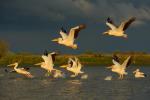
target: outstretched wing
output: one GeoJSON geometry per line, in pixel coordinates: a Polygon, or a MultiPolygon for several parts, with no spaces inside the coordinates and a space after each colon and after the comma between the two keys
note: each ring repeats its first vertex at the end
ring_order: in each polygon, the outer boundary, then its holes
{"type": "Polygon", "coordinates": [[[123,63],[121,66],[125,69],[127,67],[131,64],[131,56],[129,56],[123,63]]]}
{"type": "Polygon", "coordinates": [[[113,57],[113,59],[119,63],[120,61],[117,55],[114,54],[113,57]]]}
{"type": "Polygon", "coordinates": [[[71,58],[69,58],[68,63],[70,66],[68,67],[72,67],[73,65],[73,59],[71,58]]]}
{"type": "Polygon", "coordinates": [[[113,30],[114,29],[116,29],[116,27],[113,22],[111,18],[108,17],[106,23],[107,26],[113,30]]]}
{"type": "Polygon", "coordinates": [[[60,35],[62,36],[63,40],[67,38],[67,33],[66,35],[67,31],[62,27],[60,31],[60,35]]]}
{"type": "Polygon", "coordinates": [[[117,62],[114,58],[112,61],[114,65],[118,66],[122,66],[118,63],[120,62],[117,62]]]}
{"type": "Polygon", "coordinates": [[[42,55],[43,61],[44,59],[45,64],[48,64],[50,60],[48,57],[49,56],[42,55]]]}
{"type": "Polygon", "coordinates": [[[131,18],[121,23],[121,25],[119,27],[120,29],[125,30],[129,27],[131,23],[135,21],[136,18],[135,17],[131,17],[131,18]]]}
{"type": "Polygon", "coordinates": [[[53,62],[56,60],[56,55],[58,54],[54,53],[56,54],[51,54],[51,55],[53,62]]]}
{"type": "Polygon", "coordinates": [[[70,29],[69,36],[68,37],[73,40],[74,38],[75,40],[78,36],[79,31],[85,28],[86,26],[83,24],[80,25],[70,29]]]}

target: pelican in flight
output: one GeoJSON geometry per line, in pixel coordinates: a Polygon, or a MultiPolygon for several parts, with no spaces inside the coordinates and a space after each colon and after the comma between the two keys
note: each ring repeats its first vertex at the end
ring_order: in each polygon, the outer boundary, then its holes
{"type": "Polygon", "coordinates": [[[127,59],[121,64],[119,63],[118,58],[113,58],[112,62],[113,62],[114,65],[108,67],[106,68],[111,68],[111,71],[116,73],[119,74],[119,79],[123,79],[123,76],[126,75],[127,75],[126,69],[129,65],[131,61],[131,56],[127,57],[127,59]]]}
{"type": "Polygon", "coordinates": [[[16,72],[25,76],[29,78],[33,78],[33,76],[30,72],[26,71],[29,69],[27,68],[28,69],[24,68],[17,68],[18,66],[18,62],[16,62],[7,66],[13,66],[14,68],[15,69],[9,72],[16,72]]]}
{"type": "Polygon", "coordinates": [[[34,65],[40,65],[41,67],[42,68],[46,70],[47,72],[51,72],[54,68],[53,69],[54,63],[53,63],[55,60],[56,52],[53,52],[48,54],[47,50],[46,52],[45,50],[44,55],[42,55],[42,57],[44,61],[36,64],[34,65]]]}
{"type": "Polygon", "coordinates": [[[111,29],[107,31],[102,34],[106,34],[114,36],[127,38],[127,34],[125,34],[125,30],[128,28],[131,23],[135,21],[136,18],[134,17],[132,17],[127,20],[123,21],[120,25],[120,26],[117,27],[110,18],[107,18],[106,25],[111,29]]]}
{"type": "Polygon", "coordinates": [[[135,78],[143,78],[147,76],[147,75],[142,72],[138,69],[136,69],[136,70],[132,72],[135,74],[135,78]]]}
{"type": "Polygon", "coordinates": [[[55,56],[58,54],[55,52],[53,52],[48,54],[47,50],[46,52],[45,50],[44,55],[42,55],[42,57],[44,61],[36,64],[34,65],[40,65],[41,67],[41,68],[45,69],[48,73],[52,74],[54,78],[60,77],[64,75],[63,74],[62,71],[52,68],[54,67],[55,56]]]}
{"type": "Polygon", "coordinates": [[[60,33],[61,37],[59,38],[54,39],[51,41],[57,42],[59,44],[64,45],[68,47],[70,47],[74,49],[77,49],[78,45],[77,47],[77,44],[74,44],[74,41],[78,36],[79,31],[85,28],[85,26],[86,25],[82,24],[81,25],[71,28],[68,34],[67,34],[66,30],[62,27],[60,33]]]}
{"type": "Polygon", "coordinates": [[[71,75],[71,77],[75,77],[79,75],[77,74],[81,74],[85,72],[81,71],[82,66],[78,58],[76,56],[75,59],[69,58],[68,63],[67,65],[63,65],[59,67],[64,68],[65,68],[69,71],[75,74],[71,75]]]}

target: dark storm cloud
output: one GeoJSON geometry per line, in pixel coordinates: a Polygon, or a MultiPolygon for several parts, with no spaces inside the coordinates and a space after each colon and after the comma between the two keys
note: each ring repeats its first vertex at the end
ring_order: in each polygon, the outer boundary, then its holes
{"type": "MultiPolygon", "coordinates": [[[[145,45],[140,46],[133,43],[143,44],[149,40],[147,32],[150,31],[148,22],[150,22],[150,0],[143,0],[139,1],[135,0],[0,0],[0,33],[1,37],[9,41],[13,49],[19,51],[24,49],[25,50],[33,51],[37,52],[42,51],[43,48],[49,48],[49,46],[55,49],[60,49],[63,51],[70,52],[70,49],[55,44],[49,41],[53,38],[58,36],[59,29],[62,25],[68,29],[73,26],[78,24],[83,23],[87,24],[87,29],[81,32],[80,37],[77,41],[80,45],[80,49],[76,51],[94,50],[97,51],[101,50],[108,51],[112,51],[117,49],[120,50],[143,50],[145,45]],[[112,17],[117,23],[131,16],[137,17],[137,20],[130,26],[137,25],[140,27],[130,28],[127,31],[127,33],[132,33],[127,35],[131,38],[126,41],[119,39],[107,37],[101,38],[103,36],[99,35],[106,29],[105,20],[108,16],[112,17]],[[24,38],[29,39],[27,38],[31,38],[27,41],[30,42],[27,46],[24,38]],[[91,44],[96,44],[99,43],[100,47],[91,44]],[[112,46],[112,40],[115,43],[112,46]],[[136,34],[138,33],[143,33],[141,34],[136,34]],[[31,48],[35,48],[34,50],[31,48]],[[140,38],[143,37],[143,39],[140,38]]],[[[149,50],[148,48],[145,50],[149,50]]]]}
{"type": "Polygon", "coordinates": [[[88,20],[94,20],[92,21],[98,20],[102,21],[103,20],[107,17],[110,16],[117,20],[118,19],[124,19],[131,16],[135,16],[139,19],[135,22],[138,24],[143,24],[145,21],[150,20],[150,10],[149,3],[145,4],[146,3],[142,3],[139,5],[133,0],[123,0],[125,1],[117,0],[92,0],[11,0],[6,0],[5,2],[3,1],[1,5],[3,4],[3,9],[9,12],[11,14],[4,14],[7,19],[8,16],[9,20],[13,20],[13,18],[12,17],[18,16],[22,17],[23,16],[31,16],[39,18],[39,20],[49,21],[53,21],[57,22],[61,21],[66,20],[69,18],[84,18],[88,20]]]}

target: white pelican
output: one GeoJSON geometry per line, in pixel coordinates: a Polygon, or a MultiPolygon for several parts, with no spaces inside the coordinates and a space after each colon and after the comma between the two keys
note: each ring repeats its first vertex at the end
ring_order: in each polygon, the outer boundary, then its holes
{"type": "Polygon", "coordinates": [[[49,72],[51,72],[53,69],[54,64],[53,63],[55,60],[56,53],[54,52],[51,53],[47,54],[49,53],[44,53],[44,55],[42,55],[42,57],[44,61],[45,62],[41,62],[34,65],[40,65],[41,67],[42,68],[48,71],[49,72]]]}
{"type": "Polygon", "coordinates": [[[20,74],[24,75],[29,78],[33,78],[33,75],[29,72],[28,72],[26,68],[16,68],[18,67],[18,63],[16,62],[7,66],[13,66],[14,68],[15,69],[11,71],[14,72],[14,71],[20,74]]]}
{"type": "Polygon", "coordinates": [[[58,44],[60,44],[64,45],[68,47],[70,47],[74,49],[77,49],[77,44],[74,44],[74,41],[78,36],[79,31],[85,28],[85,26],[86,25],[82,24],[81,25],[71,28],[67,36],[67,33],[62,27],[60,32],[61,38],[53,39],[52,41],[58,42],[58,44]]]}
{"type": "Polygon", "coordinates": [[[146,77],[146,74],[145,74],[138,69],[136,69],[136,70],[132,72],[135,74],[135,78],[142,78],[146,77]]]}
{"type": "Polygon", "coordinates": [[[126,69],[126,67],[128,67],[130,63],[131,60],[130,59],[131,57],[130,56],[128,57],[127,58],[121,65],[119,62],[114,59],[112,61],[114,65],[113,65],[109,67],[106,68],[111,68],[112,72],[114,72],[118,74],[119,74],[119,79],[123,79],[123,75],[127,75],[127,72],[125,71],[126,69]]]}
{"type": "Polygon", "coordinates": [[[134,17],[129,18],[128,20],[124,21],[119,25],[121,26],[118,26],[118,27],[114,25],[113,21],[109,18],[107,19],[106,24],[106,25],[111,29],[107,31],[102,34],[106,34],[114,36],[127,38],[127,34],[125,34],[125,31],[133,21],[135,21],[136,18],[134,17]]]}
{"type": "Polygon", "coordinates": [[[47,50],[46,53],[45,51],[43,56],[42,54],[42,57],[44,61],[45,62],[38,63],[34,65],[40,65],[41,67],[42,68],[46,70],[47,72],[52,74],[54,78],[56,78],[62,76],[63,78],[63,75],[61,71],[53,68],[54,66],[55,57],[57,54],[58,53],[54,52],[48,54],[47,50]]]}
{"type": "Polygon", "coordinates": [[[73,73],[75,74],[70,76],[73,77],[75,77],[79,74],[81,74],[85,72],[81,71],[82,66],[78,58],[75,57],[75,59],[69,58],[68,63],[67,65],[63,65],[59,67],[64,68],[65,68],[69,71],[73,73]]]}

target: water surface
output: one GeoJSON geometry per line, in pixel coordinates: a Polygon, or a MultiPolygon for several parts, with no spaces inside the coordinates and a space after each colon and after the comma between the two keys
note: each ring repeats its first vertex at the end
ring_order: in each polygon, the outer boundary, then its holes
{"type": "Polygon", "coordinates": [[[32,79],[28,79],[20,75],[13,73],[5,73],[4,70],[6,68],[0,68],[0,100],[150,100],[150,78],[149,76],[150,68],[146,67],[142,67],[141,70],[149,75],[147,76],[149,77],[142,79],[135,79],[132,74],[132,71],[135,70],[135,67],[128,69],[128,75],[122,80],[117,80],[118,76],[107,69],[103,67],[84,67],[84,71],[89,75],[88,79],[80,79],[80,77],[74,78],[69,78],[69,77],[58,79],[53,79],[49,77],[45,77],[44,75],[45,71],[39,68],[34,68],[34,67],[29,71],[36,77],[32,79]],[[104,80],[105,77],[110,75],[114,76],[113,77],[112,81],[108,81],[104,80]]]}

